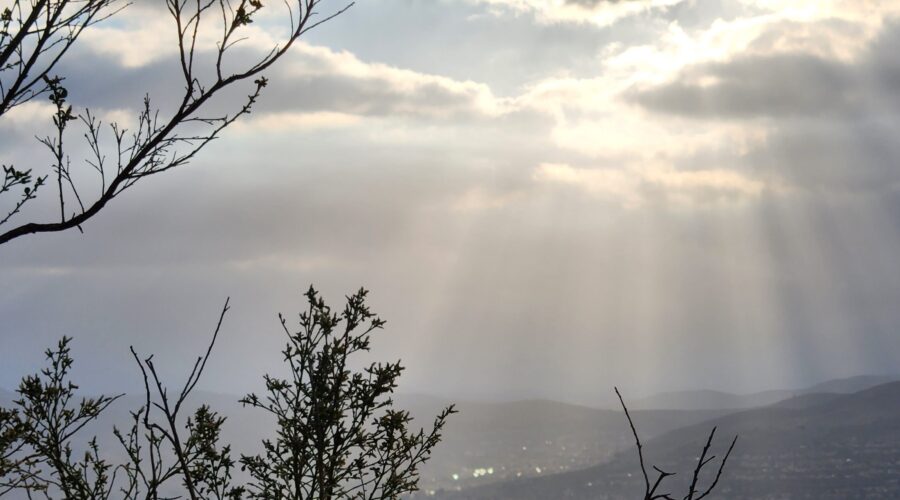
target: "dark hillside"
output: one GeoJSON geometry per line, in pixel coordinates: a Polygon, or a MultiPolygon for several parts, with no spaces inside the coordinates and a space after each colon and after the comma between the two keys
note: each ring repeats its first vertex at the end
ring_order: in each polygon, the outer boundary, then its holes
{"type": "MultiPolygon", "coordinates": [[[[676,478],[685,480],[695,461],[706,433],[712,424],[719,426],[719,454],[729,436],[739,433],[741,437],[716,498],[732,499],[900,499],[900,383],[890,383],[853,394],[834,397],[805,396],[799,401],[724,416],[711,422],[685,428],[645,441],[649,461],[667,470],[681,472],[676,478]]],[[[446,497],[462,499],[636,499],[642,489],[635,452],[629,450],[605,464],[575,472],[504,483],[457,493],[446,497]]],[[[671,485],[677,492],[682,483],[674,479],[671,485]]]]}

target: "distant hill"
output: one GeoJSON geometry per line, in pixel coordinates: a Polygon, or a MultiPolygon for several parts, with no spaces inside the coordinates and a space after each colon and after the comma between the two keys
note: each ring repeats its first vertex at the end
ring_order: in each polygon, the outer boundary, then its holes
{"type": "MultiPolygon", "coordinates": [[[[543,400],[533,400],[504,403],[485,403],[463,402],[457,405],[459,412],[448,422],[442,443],[437,448],[432,459],[423,469],[421,488],[426,491],[448,488],[460,488],[514,478],[578,469],[606,461],[629,446],[627,421],[621,411],[606,410],[543,400]]],[[[721,416],[727,412],[715,410],[711,411],[637,411],[634,416],[637,422],[645,428],[648,435],[656,436],[675,429],[721,416]]],[[[396,397],[398,407],[409,409],[420,425],[430,421],[444,402],[433,397],[396,397]]]]}
{"type": "Polygon", "coordinates": [[[900,381],[900,375],[864,375],[853,377],[833,380],[821,383],[806,389],[802,393],[829,393],[848,394],[857,392],[888,383],[900,381]]]}
{"type": "MultiPolygon", "coordinates": [[[[684,428],[644,441],[648,461],[667,470],[681,472],[671,483],[672,488],[680,488],[694,465],[705,435],[714,424],[719,428],[719,448],[713,452],[721,454],[729,436],[739,433],[740,439],[715,497],[733,500],[814,498],[823,500],[859,498],[872,499],[900,499],[900,382],[893,382],[848,395],[807,395],[777,405],[727,415],[705,423],[684,428]]],[[[633,499],[640,496],[642,486],[635,452],[632,448],[604,464],[578,471],[495,484],[458,492],[442,492],[438,498],[477,500],[633,499]]]]}
{"type": "MultiPolygon", "coordinates": [[[[508,487],[516,491],[526,478],[539,478],[537,491],[554,491],[550,496],[521,497],[557,499],[552,473],[588,474],[585,483],[600,484],[605,480],[609,490],[615,492],[617,487],[632,494],[626,475],[635,472],[631,435],[622,411],[587,407],[543,400],[504,403],[461,402],[458,406],[460,413],[451,418],[433,458],[422,470],[421,488],[425,491],[468,489],[473,487],[501,483],[499,498],[518,498],[516,494],[506,497],[508,487]]],[[[737,413],[730,409],[676,410],[640,410],[631,402],[636,423],[652,455],[684,467],[677,460],[695,455],[705,432],[715,422],[721,426],[723,433],[738,432],[742,434],[741,448],[735,458],[735,468],[740,467],[738,457],[759,462],[766,451],[755,448],[760,442],[789,443],[792,436],[777,434],[793,427],[783,422],[806,422],[814,429],[820,429],[821,409],[846,402],[847,396],[838,393],[878,382],[877,376],[827,382],[796,393],[808,393],[792,398],[782,398],[768,408],[737,413]]],[[[233,444],[236,451],[254,452],[260,440],[273,426],[261,413],[240,407],[237,396],[197,392],[194,403],[206,402],[229,418],[224,430],[224,438],[233,444]]],[[[118,449],[109,432],[113,424],[123,426],[127,423],[129,410],[140,405],[140,398],[127,397],[113,405],[101,421],[85,429],[82,437],[85,441],[96,434],[106,449],[115,453],[118,449]]],[[[428,396],[399,395],[395,397],[397,407],[410,410],[417,426],[426,426],[448,401],[428,396]]],[[[737,401],[761,405],[788,391],[771,391],[752,398],[708,391],[695,391],[691,393],[673,393],[671,401],[687,401],[685,394],[700,395],[699,402],[717,401],[726,409],[737,401]]],[[[12,392],[0,390],[0,404],[13,398],[12,392]]],[[[831,443],[832,435],[816,434],[809,438],[831,443]]],[[[875,413],[889,410],[891,406],[886,404],[874,409],[875,413]]],[[[813,449],[814,444],[802,443],[803,450],[813,449]]],[[[839,433],[835,443],[841,443],[844,435],[839,433]]],[[[490,494],[471,498],[494,498],[490,494]]],[[[777,453],[771,460],[782,460],[777,453]]],[[[900,413],[893,413],[895,419],[900,419],[900,413]]]]}
{"type": "Polygon", "coordinates": [[[637,399],[629,403],[630,407],[636,409],[669,409],[692,410],[729,409],[747,409],[771,405],[800,395],[819,393],[849,394],[894,381],[900,381],[900,376],[874,376],[866,375],[828,381],[807,388],[795,390],[773,390],[747,394],[739,394],[710,390],[699,390],[661,393],[647,398],[637,399]]]}
{"type": "Polygon", "coordinates": [[[785,390],[776,390],[750,394],[739,394],[710,390],[696,390],[664,393],[632,401],[629,405],[635,409],[676,409],[680,410],[697,409],[744,409],[765,406],[790,398],[797,393],[785,390]]]}

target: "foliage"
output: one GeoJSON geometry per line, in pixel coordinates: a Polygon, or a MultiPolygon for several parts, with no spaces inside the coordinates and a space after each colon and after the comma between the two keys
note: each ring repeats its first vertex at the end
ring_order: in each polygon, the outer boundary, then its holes
{"type": "Polygon", "coordinates": [[[15,410],[3,410],[0,420],[0,435],[5,436],[0,446],[4,457],[0,469],[0,494],[18,488],[46,493],[52,489],[57,489],[67,498],[106,498],[110,484],[109,465],[100,458],[95,438],[88,443],[88,449],[80,459],[73,456],[72,438],[89,423],[95,420],[117,397],[82,398],[78,401],[74,392],[79,388],[68,378],[73,362],[70,353],[70,338],[65,337],[59,341],[56,350],[49,349],[45,353],[49,366],[37,374],[24,377],[19,387],[15,410]]]}
{"type": "Polygon", "coordinates": [[[170,498],[211,499],[257,498],[262,499],[395,499],[418,488],[418,467],[428,459],[453,408],[447,408],[437,416],[430,430],[412,430],[409,413],[394,409],[391,395],[403,370],[401,363],[374,363],[358,372],[349,366],[356,355],[369,351],[371,335],[385,324],[366,306],[364,289],[349,297],[341,314],[334,314],[312,287],[306,294],[309,309],[300,315],[300,329],[292,334],[281,320],[289,341],[283,353],[291,377],[283,379],[265,375],[266,396],[247,395],[242,401],[247,407],[260,409],[276,417],[275,435],[263,441],[264,454],[235,458],[230,446],[219,441],[226,420],[204,404],[183,419],[188,398],[203,374],[229,306],[225,304],[206,353],[198,358],[180,391],[171,393],[161,380],[152,356],[143,358],[131,349],[144,381],[144,404],[131,412],[130,429],[112,431],[128,459],[118,464],[106,459],[95,437],[89,440],[83,453],[74,452],[76,435],[121,396],[77,399],[70,373],[73,364],[69,338],[63,338],[55,350],[46,351],[48,366],[38,374],[23,378],[14,409],[0,409],[0,497],[15,491],[26,491],[29,497],[92,499],[123,498],[129,500],[170,498]],[[235,480],[238,465],[249,480],[244,485],[235,480]]]}
{"type": "Polygon", "coordinates": [[[312,287],[306,294],[309,309],[300,315],[300,329],[294,332],[289,331],[285,318],[280,318],[289,342],[283,351],[284,360],[290,368],[289,379],[265,376],[266,396],[249,395],[241,401],[246,405],[264,410],[275,417],[278,429],[277,438],[264,441],[264,455],[242,458],[241,462],[251,475],[250,496],[256,498],[322,499],[343,498],[372,499],[393,499],[417,489],[419,467],[428,457],[431,449],[438,443],[446,418],[454,411],[452,405],[435,418],[431,431],[409,432],[410,414],[392,408],[391,394],[403,369],[400,363],[373,363],[360,372],[351,372],[347,361],[356,353],[369,350],[371,333],[385,324],[365,305],[366,291],[362,290],[351,296],[341,314],[333,312],[312,287]]]}

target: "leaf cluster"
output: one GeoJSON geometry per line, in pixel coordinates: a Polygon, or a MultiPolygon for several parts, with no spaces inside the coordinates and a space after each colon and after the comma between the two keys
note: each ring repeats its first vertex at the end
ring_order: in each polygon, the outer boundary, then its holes
{"type": "Polygon", "coordinates": [[[368,292],[363,289],[348,297],[346,307],[340,312],[333,312],[311,287],[306,294],[308,309],[299,316],[299,328],[292,331],[282,316],[281,323],[288,340],[282,357],[291,370],[288,378],[265,377],[266,395],[249,394],[242,401],[245,405],[266,411],[276,419],[278,431],[276,439],[264,441],[264,453],[242,459],[242,464],[250,473],[249,495],[253,498],[301,499],[353,498],[358,499],[392,499],[417,490],[419,468],[439,441],[446,418],[454,412],[452,405],[437,416],[430,431],[411,431],[409,412],[394,409],[391,395],[403,370],[401,363],[372,363],[360,371],[352,371],[348,363],[353,354],[370,350],[371,333],[383,327],[384,321],[371,312],[365,301],[368,292]]]}

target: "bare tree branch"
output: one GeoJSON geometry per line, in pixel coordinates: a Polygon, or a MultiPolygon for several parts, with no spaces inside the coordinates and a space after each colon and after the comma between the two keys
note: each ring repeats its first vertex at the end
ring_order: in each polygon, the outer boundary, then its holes
{"type": "MultiPolygon", "coordinates": [[[[736,444],[738,438],[736,435],[720,463],[715,478],[703,492],[697,496],[700,476],[705,467],[715,460],[715,456],[708,456],[717,430],[714,426],[709,435],[694,470],[687,494],[683,498],[683,500],[700,500],[708,496],[716,488],[723,473],[726,464],[736,444]]],[[[667,472],[655,466],[651,467],[657,474],[656,480],[651,484],[645,462],[643,451],[643,447],[631,415],[618,388],[614,388],[629,424],[636,444],[639,458],[639,462],[645,485],[644,500],[676,500],[670,493],[657,493],[658,489],[666,479],[677,474],[667,472]]]]}
{"type": "MultiPolygon", "coordinates": [[[[120,0],[43,0],[29,10],[24,3],[14,2],[19,12],[30,14],[43,5],[52,16],[45,23],[24,14],[19,22],[3,21],[20,29],[6,37],[0,31],[0,53],[19,62],[15,45],[33,35],[48,42],[62,36],[62,48],[53,53],[57,58],[30,80],[23,77],[49,49],[41,47],[19,65],[8,66],[16,77],[0,80],[10,104],[5,108],[0,104],[0,117],[8,109],[23,102],[25,97],[17,98],[31,81],[27,100],[48,91],[58,110],[55,117],[56,137],[41,140],[51,150],[54,160],[53,173],[57,181],[59,221],[27,221],[0,233],[0,244],[31,234],[63,231],[80,227],[107,206],[112,200],[141,179],[188,164],[199,152],[239,118],[250,113],[268,82],[262,73],[283,57],[298,39],[310,30],[343,13],[354,4],[348,4],[319,20],[314,19],[323,0],[285,0],[290,31],[285,40],[239,70],[231,72],[225,70],[229,50],[245,38],[241,34],[263,7],[259,0],[164,0],[176,30],[179,62],[185,89],[176,108],[165,117],[145,98],[134,130],[130,132],[117,124],[110,124],[108,134],[103,134],[99,123],[88,109],[77,115],[66,102],[67,94],[60,77],[50,77],[49,72],[82,30],[113,14],[126,5],[120,0]],[[84,134],[92,156],[80,162],[99,174],[101,193],[91,200],[82,198],[78,184],[80,177],[73,174],[62,140],[68,125],[77,118],[88,129],[84,134]],[[252,86],[244,102],[219,117],[202,116],[210,101],[227,89],[244,82],[252,86]],[[198,47],[199,33],[207,19],[220,22],[221,36],[212,51],[198,47]],[[202,79],[201,59],[212,65],[214,78],[202,79]],[[67,209],[67,197],[74,200],[78,210],[67,209]],[[105,147],[105,139],[112,137],[113,148],[105,147]],[[83,10],[69,13],[75,3],[83,10]],[[71,23],[65,36],[57,33],[71,23]],[[115,164],[114,172],[109,157],[115,164]]],[[[19,178],[31,181],[19,202],[0,223],[5,223],[21,213],[22,205],[36,199],[35,193],[47,176],[31,176],[30,171],[13,170],[19,178]]],[[[0,64],[0,78],[7,67],[0,64]]]]}

